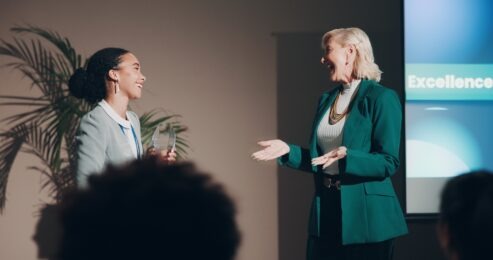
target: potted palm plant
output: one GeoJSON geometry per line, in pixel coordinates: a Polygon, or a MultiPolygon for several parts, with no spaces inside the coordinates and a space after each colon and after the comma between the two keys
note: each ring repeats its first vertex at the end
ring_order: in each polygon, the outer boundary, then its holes
{"type": "MultiPolygon", "coordinates": [[[[0,40],[0,56],[7,57],[10,62],[1,65],[19,72],[31,82],[31,88],[36,88],[41,91],[41,96],[0,96],[0,106],[17,106],[28,110],[23,112],[7,116],[0,120],[9,127],[0,133],[0,212],[4,209],[6,198],[6,188],[13,163],[18,153],[23,152],[35,155],[43,164],[29,167],[46,177],[42,187],[47,189],[56,201],[60,200],[64,191],[75,185],[75,151],[76,147],[75,136],[81,117],[93,108],[91,104],[73,97],[69,95],[67,83],[70,77],[77,68],[85,66],[87,59],[78,54],[66,37],[62,37],[56,32],[33,26],[11,27],[12,32],[16,35],[11,42],[0,40]]],[[[185,157],[188,148],[188,144],[182,133],[188,129],[180,123],[178,115],[168,115],[162,110],[153,110],[143,114],[140,119],[143,144],[148,144],[155,128],[163,123],[172,125],[177,135],[177,157],[185,157]]]]}

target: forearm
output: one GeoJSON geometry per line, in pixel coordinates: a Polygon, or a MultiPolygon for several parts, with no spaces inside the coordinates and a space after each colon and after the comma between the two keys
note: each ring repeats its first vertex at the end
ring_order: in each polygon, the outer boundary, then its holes
{"type": "Polygon", "coordinates": [[[399,165],[399,160],[397,157],[386,154],[374,153],[370,153],[349,149],[348,148],[346,157],[343,160],[341,164],[343,169],[342,168],[343,174],[353,175],[360,177],[369,177],[381,179],[391,176],[395,173],[399,165]]]}
{"type": "Polygon", "coordinates": [[[288,144],[290,149],[289,153],[285,155],[278,158],[278,164],[282,166],[286,166],[290,168],[299,170],[313,173],[314,172],[312,168],[311,162],[311,158],[309,150],[300,146],[292,144],[288,144]]]}

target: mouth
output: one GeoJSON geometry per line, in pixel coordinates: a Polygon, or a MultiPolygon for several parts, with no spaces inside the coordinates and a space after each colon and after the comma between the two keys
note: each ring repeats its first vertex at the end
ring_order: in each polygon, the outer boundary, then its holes
{"type": "Polygon", "coordinates": [[[321,61],[327,68],[329,71],[329,72],[333,73],[335,69],[334,65],[329,62],[329,61],[324,58],[322,58],[321,61]]]}
{"type": "Polygon", "coordinates": [[[326,64],[327,68],[328,69],[330,73],[334,73],[335,72],[335,68],[334,65],[330,64],[326,64]]]}
{"type": "Polygon", "coordinates": [[[143,88],[143,84],[137,84],[137,86],[140,90],[141,89],[143,88]]]}

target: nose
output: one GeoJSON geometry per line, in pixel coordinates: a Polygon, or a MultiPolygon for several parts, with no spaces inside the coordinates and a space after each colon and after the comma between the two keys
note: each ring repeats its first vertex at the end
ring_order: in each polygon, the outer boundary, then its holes
{"type": "Polygon", "coordinates": [[[141,75],[142,77],[142,81],[145,82],[146,80],[146,75],[145,77],[142,73],[141,75]]]}

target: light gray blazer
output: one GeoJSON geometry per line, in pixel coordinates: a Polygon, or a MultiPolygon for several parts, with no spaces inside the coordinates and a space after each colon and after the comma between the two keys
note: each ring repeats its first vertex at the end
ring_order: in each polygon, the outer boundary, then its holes
{"type": "MultiPolygon", "coordinates": [[[[91,111],[82,117],[76,138],[78,147],[77,152],[77,185],[80,187],[87,187],[87,177],[92,174],[99,174],[105,169],[108,164],[117,165],[127,162],[135,158],[133,154],[127,138],[122,131],[121,127],[106,113],[102,107],[98,105],[91,111]]],[[[138,146],[141,156],[143,153],[139,117],[133,112],[129,111],[128,115],[138,140],[138,146]]]]}

